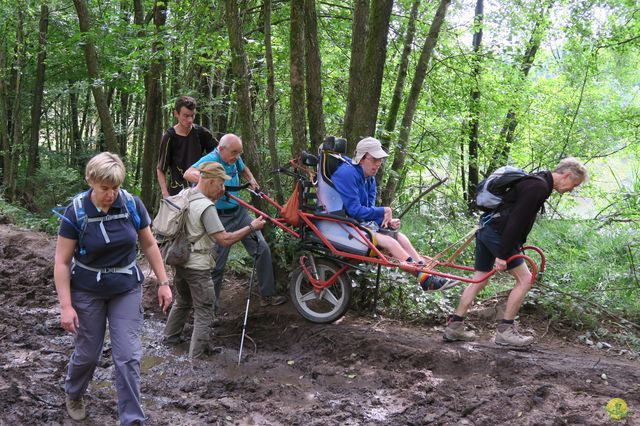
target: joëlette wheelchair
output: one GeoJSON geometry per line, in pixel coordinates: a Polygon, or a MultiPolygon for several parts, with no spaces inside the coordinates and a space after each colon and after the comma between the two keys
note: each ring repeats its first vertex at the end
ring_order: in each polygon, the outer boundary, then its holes
{"type": "MultiPolygon", "coordinates": [[[[481,283],[496,273],[495,269],[475,281],[468,276],[456,275],[456,271],[470,275],[472,267],[456,264],[455,260],[474,238],[475,229],[466,235],[464,244],[455,243],[433,257],[423,256],[424,264],[410,263],[395,259],[380,251],[376,245],[375,234],[344,214],[342,201],[331,180],[331,175],[345,159],[341,155],[346,153],[346,140],[330,136],[325,139],[317,156],[305,152],[277,171],[295,179],[295,188],[292,196],[284,207],[290,213],[273,217],[231,194],[226,194],[243,206],[266,219],[299,241],[299,249],[302,253],[298,260],[298,266],[291,275],[290,296],[293,304],[302,316],[314,323],[329,323],[341,318],[349,307],[352,290],[352,280],[346,272],[353,269],[367,270],[369,266],[377,265],[375,306],[381,267],[398,268],[415,276],[419,271],[472,284],[481,283]],[[457,247],[452,255],[441,261],[443,254],[457,247]]],[[[522,258],[529,264],[532,274],[532,283],[536,278],[538,271],[543,272],[545,267],[544,253],[538,247],[526,246],[522,250],[534,250],[541,258],[540,270],[530,256],[523,254],[512,255],[507,261],[522,258]]],[[[262,191],[251,191],[282,213],[284,208],[262,191]]]]}

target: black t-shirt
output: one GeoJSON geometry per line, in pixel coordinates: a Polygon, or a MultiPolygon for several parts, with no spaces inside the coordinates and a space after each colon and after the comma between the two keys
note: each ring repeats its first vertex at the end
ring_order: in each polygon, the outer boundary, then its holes
{"type": "Polygon", "coordinates": [[[182,136],[177,134],[173,127],[168,129],[164,134],[161,141],[158,168],[164,171],[169,170],[170,174],[170,178],[167,189],[170,195],[175,195],[183,189],[188,187],[189,183],[183,178],[185,172],[204,155],[212,151],[217,145],[211,132],[204,127],[194,124],[191,130],[187,136],[182,136]]]}

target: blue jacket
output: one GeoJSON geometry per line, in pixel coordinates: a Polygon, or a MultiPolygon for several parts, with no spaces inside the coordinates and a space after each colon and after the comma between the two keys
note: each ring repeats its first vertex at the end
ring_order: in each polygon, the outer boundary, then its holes
{"type": "Polygon", "coordinates": [[[384,207],[375,207],[377,189],[374,175],[365,179],[363,168],[359,165],[354,165],[349,157],[342,156],[347,160],[340,165],[331,177],[335,187],[342,199],[346,213],[350,217],[360,222],[374,221],[381,225],[384,215],[384,207]]]}

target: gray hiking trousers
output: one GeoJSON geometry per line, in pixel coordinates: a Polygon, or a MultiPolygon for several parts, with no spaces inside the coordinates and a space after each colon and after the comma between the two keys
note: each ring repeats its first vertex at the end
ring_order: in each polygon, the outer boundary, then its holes
{"type": "MultiPolygon", "coordinates": [[[[259,244],[256,268],[256,273],[261,296],[266,297],[275,295],[275,290],[272,260],[270,249],[260,230],[254,233],[258,237],[258,242],[250,235],[241,240],[241,241],[249,255],[253,256],[256,250],[256,246],[259,244]]],[[[216,263],[214,268],[211,273],[215,291],[215,307],[220,308],[220,296],[222,285],[224,270],[229,255],[230,247],[215,245],[216,254],[216,263]]],[[[234,232],[249,225],[252,220],[247,211],[244,207],[240,207],[230,214],[218,213],[220,219],[224,227],[227,232],[234,232]]]]}
{"type": "Polygon", "coordinates": [[[75,348],[69,362],[64,388],[69,397],[76,400],[83,396],[91,380],[102,352],[107,322],[108,322],[115,373],[119,418],[122,425],[130,425],[136,420],[143,426],[145,418],[141,405],[140,392],[140,363],[142,355],[142,347],[140,338],[143,320],[142,295],[141,286],[117,295],[104,296],[82,291],[71,291],[72,304],[77,314],[80,325],[75,336],[75,348]]]}
{"type": "Polygon", "coordinates": [[[190,356],[196,358],[206,355],[211,334],[214,315],[214,293],[209,269],[199,270],[175,266],[174,284],[176,291],[176,297],[167,320],[164,331],[165,342],[169,344],[178,344],[181,340],[181,334],[188,319],[193,306],[194,311],[194,322],[189,351],[190,356]]]}

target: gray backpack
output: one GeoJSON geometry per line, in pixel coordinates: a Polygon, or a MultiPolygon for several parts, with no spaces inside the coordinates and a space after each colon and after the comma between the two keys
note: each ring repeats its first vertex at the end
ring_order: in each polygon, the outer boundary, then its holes
{"type": "Polygon", "coordinates": [[[190,238],[186,230],[186,220],[190,202],[200,198],[205,198],[204,194],[197,194],[200,196],[192,197],[192,188],[187,188],[177,194],[161,200],[160,207],[156,216],[153,221],[153,232],[160,249],[164,263],[168,265],[177,266],[184,265],[189,259],[192,249],[193,242],[197,241],[201,236],[194,239],[190,238]]]}
{"type": "Polygon", "coordinates": [[[486,178],[479,183],[476,189],[475,202],[475,206],[479,209],[486,212],[494,211],[503,204],[505,194],[516,184],[522,180],[529,177],[535,178],[545,181],[541,176],[531,174],[519,168],[511,166],[504,166],[499,168],[486,178]]]}

